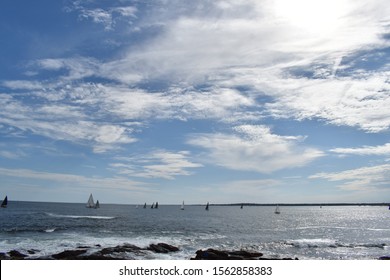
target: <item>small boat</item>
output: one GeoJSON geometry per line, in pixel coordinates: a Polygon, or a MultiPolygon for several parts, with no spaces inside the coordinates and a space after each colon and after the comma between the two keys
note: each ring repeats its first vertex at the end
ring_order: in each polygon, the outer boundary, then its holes
{"type": "Polygon", "coordinates": [[[86,205],[87,208],[95,208],[95,205],[94,200],[92,194],[90,194],[88,201],[86,205]]]}
{"type": "Polygon", "coordinates": [[[207,202],[207,204],[205,208],[206,211],[210,210],[209,209],[209,202],[207,202]]]}
{"type": "Polygon", "coordinates": [[[184,210],[184,201],[183,201],[180,209],[183,210],[184,210]]]}
{"type": "Polygon", "coordinates": [[[2,202],[1,204],[1,208],[6,208],[8,203],[8,200],[7,195],[2,202]]]}
{"type": "Polygon", "coordinates": [[[243,209],[243,204],[241,204],[240,209],[243,209]]]}
{"type": "Polygon", "coordinates": [[[154,209],[155,206],[154,201],[151,206],[151,209],[154,209]]]}
{"type": "Polygon", "coordinates": [[[277,205],[274,212],[276,214],[280,214],[281,213],[278,205],[277,205]]]}
{"type": "Polygon", "coordinates": [[[146,202],[143,207],[145,209],[147,205],[146,202]]]}
{"type": "Polygon", "coordinates": [[[97,200],[94,208],[96,209],[101,207],[100,206],[99,200],[97,200]]]}
{"type": "Polygon", "coordinates": [[[158,207],[158,203],[157,201],[154,208],[157,209],[158,207]]]}

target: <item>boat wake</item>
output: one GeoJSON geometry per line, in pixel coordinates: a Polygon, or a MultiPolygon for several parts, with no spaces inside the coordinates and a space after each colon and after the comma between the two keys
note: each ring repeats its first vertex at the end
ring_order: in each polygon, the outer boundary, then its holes
{"type": "Polygon", "coordinates": [[[113,219],[116,217],[106,216],[88,216],[70,215],[64,215],[49,213],[45,213],[49,216],[57,218],[63,218],[80,219],[113,219]]]}

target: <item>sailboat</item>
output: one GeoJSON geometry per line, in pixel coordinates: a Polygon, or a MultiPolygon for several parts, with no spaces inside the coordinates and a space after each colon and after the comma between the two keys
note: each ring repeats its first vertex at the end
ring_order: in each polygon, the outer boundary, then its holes
{"type": "Polygon", "coordinates": [[[94,208],[97,208],[95,209],[100,208],[100,205],[99,200],[97,200],[97,201],[94,208]]]}
{"type": "Polygon", "coordinates": [[[95,205],[94,200],[92,194],[90,194],[88,201],[86,205],[87,208],[95,208],[95,205]]]}
{"type": "Polygon", "coordinates": [[[183,201],[181,206],[181,210],[184,210],[184,201],[183,201]]]}
{"type": "Polygon", "coordinates": [[[6,208],[8,203],[8,200],[7,195],[2,202],[1,205],[2,208],[6,208]]]}
{"type": "Polygon", "coordinates": [[[157,209],[158,207],[158,203],[157,201],[154,208],[157,209]]]}
{"type": "Polygon", "coordinates": [[[243,209],[243,204],[241,204],[240,209],[243,209]]]}
{"type": "Polygon", "coordinates": [[[146,206],[146,202],[143,207],[145,209],[147,205],[146,206]]]}
{"type": "Polygon", "coordinates": [[[151,206],[151,209],[155,208],[154,207],[154,201],[151,206]]]}
{"type": "Polygon", "coordinates": [[[205,208],[206,211],[210,210],[209,209],[209,202],[207,202],[207,204],[205,208]]]}
{"type": "Polygon", "coordinates": [[[277,205],[275,210],[274,213],[276,214],[280,214],[281,213],[278,205],[277,205]]]}

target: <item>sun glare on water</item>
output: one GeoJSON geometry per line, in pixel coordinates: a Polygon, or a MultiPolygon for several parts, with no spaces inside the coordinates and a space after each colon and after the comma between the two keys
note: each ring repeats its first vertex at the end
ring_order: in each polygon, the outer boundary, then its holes
{"type": "Polygon", "coordinates": [[[274,9],[276,18],[282,22],[293,27],[301,29],[310,32],[331,32],[336,29],[342,24],[343,18],[347,13],[349,8],[348,0],[274,0],[274,9]]]}

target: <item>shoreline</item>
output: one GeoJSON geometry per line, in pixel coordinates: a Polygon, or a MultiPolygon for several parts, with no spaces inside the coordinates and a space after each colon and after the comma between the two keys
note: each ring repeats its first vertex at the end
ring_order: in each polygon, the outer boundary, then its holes
{"type": "MultiPolygon", "coordinates": [[[[160,259],[165,259],[163,256],[167,254],[173,254],[180,251],[180,248],[175,246],[164,243],[151,244],[146,247],[141,247],[131,244],[126,243],[112,247],[103,247],[99,244],[92,246],[79,246],[75,248],[61,251],[57,253],[45,256],[36,256],[40,251],[34,249],[22,250],[13,250],[6,252],[0,252],[0,260],[129,260],[150,259],[148,253],[161,254],[162,258],[160,259]],[[137,256],[137,258],[132,257],[130,255],[137,256]]],[[[210,248],[206,249],[200,249],[194,252],[192,257],[191,257],[186,260],[299,260],[295,257],[283,257],[278,258],[267,256],[260,252],[243,250],[222,250],[210,248]]]]}
{"type": "MultiPolygon", "coordinates": [[[[146,247],[139,247],[130,243],[126,243],[113,247],[103,247],[99,244],[92,246],[78,246],[75,248],[44,256],[38,256],[40,251],[35,249],[17,250],[11,250],[7,252],[0,252],[0,260],[150,260],[150,253],[161,255],[161,259],[165,259],[165,255],[169,254],[171,255],[181,251],[179,247],[163,243],[151,244],[146,247]]],[[[184,260],[300,260],[296,257],[277,257],[269,255],[265,255],[261,252],[245,250],[224,250],[209,248],[196,250],[191,257],[184,260]]],[[[390,260],[390,255],[385,255],[371,260],[390,260]]]]}

